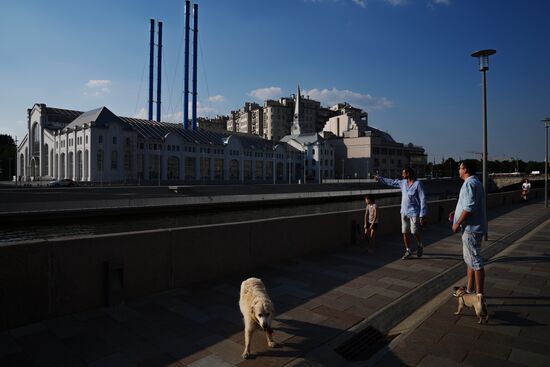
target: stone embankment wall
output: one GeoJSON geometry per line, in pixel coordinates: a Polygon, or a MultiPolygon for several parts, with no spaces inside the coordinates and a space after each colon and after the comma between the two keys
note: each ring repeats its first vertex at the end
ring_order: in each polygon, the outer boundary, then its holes
{"type": "MultiPolygon", "coordinates": [[[[72,237],[55,240],[23,242],[0,247],[0,331],[50,318],[119,303],[144,296],[231,274],[253,275],[255,270],[285,259],[326,251],[361,241],[361,229],[363,225],[363,210],[347,211],[223,224],[84,237],[72,237]]],[[[380,207],[382,219],[379,228],[379,235],[400,232],[399,206],[380,207]]],[[[429,223],[446,222],[448,213],[457,205],[455,199],[429,202],[429,223]]],[[[516,192],[490,194],[488,204],[489,208],[518,202],[520,194],[516,192]]],[[[533,190],[531,198],[543,196],[543,190],[533,190]]]]}

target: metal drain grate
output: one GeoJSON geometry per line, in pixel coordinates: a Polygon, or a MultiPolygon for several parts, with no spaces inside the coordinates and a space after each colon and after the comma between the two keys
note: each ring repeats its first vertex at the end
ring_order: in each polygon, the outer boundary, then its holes
{"type": "Polygon", "coordinates": [[[361,331],[347,341],[336,348],[335,351],[347,360],[350,361],[356,361],[367,360],[391,341],[396,335],[389,336],[383,334],[378,330],[371,326],[361,331]]]}

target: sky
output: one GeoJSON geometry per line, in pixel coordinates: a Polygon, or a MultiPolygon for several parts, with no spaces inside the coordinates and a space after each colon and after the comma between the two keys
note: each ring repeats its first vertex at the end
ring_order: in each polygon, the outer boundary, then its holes
{"type": "MultiPolygon", "coordinates": [[[[239,109],[246,101],[257,102],[292,95],[299,84],[303,93],[327,106],[340,102],[347,102],[368,112],[370,125],[390,133],[396,141],[424,146],[430,162],[444,158],[478,158],[482,148],[482,75],[471,53],[483,49],[494,49],[498,52],[491,57],[487,75],[488,145],[489,159],[544,160],[544,125],[540,120],[550,115],[550,1],[541,0],[199,0],[198,115],[209,117],[239,109]]],[[[26,110],[38,102],[53,107],[86,111],[105,105],[117,115],[146,118],[148,101],[149,18],[163,21],[162,121],[182,122],[184,0],[49,0],[0,0],[0,132],[21,138],[27,133],[26,110]]]]}

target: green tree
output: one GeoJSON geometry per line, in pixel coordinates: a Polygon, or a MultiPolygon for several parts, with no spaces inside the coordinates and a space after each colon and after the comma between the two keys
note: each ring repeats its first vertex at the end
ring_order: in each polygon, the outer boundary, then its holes
{"type": "Polygon", "coordinates": [[[9,135],[4,134],[0,134],[0,180],[11,180],[16,173],[16,145],[14,139],[9,135]]]}

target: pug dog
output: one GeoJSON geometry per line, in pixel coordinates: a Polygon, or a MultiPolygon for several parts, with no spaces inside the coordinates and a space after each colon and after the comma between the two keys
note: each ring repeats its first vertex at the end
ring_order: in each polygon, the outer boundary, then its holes
{"type": "Polygon", "coordinates": [[[462,286],[458,287],[453,287],[453,296],[458,299],[458,310],[453,314],[459,315],[463,307],[471,308],[473,307],[478,318],[479,319],[478,324],[482,324],[484,319],[485,323],[489,322],[488,321],[488,312],[486,303],[484,298],[482,295],[478,295],[474,293],[467,293],[465,287],[462,286]]]}

